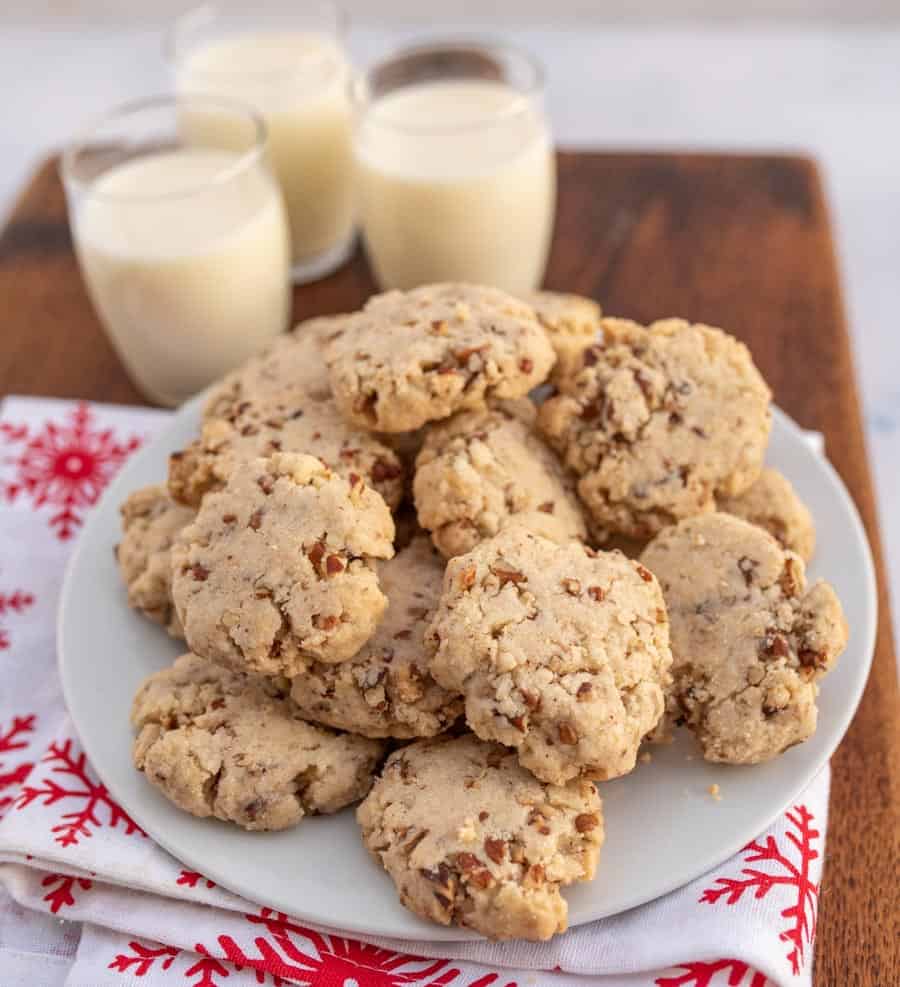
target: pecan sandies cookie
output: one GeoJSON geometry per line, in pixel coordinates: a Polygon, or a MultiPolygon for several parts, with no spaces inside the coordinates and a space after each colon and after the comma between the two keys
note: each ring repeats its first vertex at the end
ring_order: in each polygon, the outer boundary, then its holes
{"type": "Polygon", "coordinates": [[[256,459],[236,467],[223,491],[207,494],[193,524],[183,531],[172,550],[173,596],[190,648],[202,656],[242,670],[267,675],[294,675],[311,661],[337,662],[351,658],[375,630],[388,603],[378,583],[375,561],[393,556],[394,525],[384,500],[359,477],[350,483],[310,456],[278,453],[267,459],[256,459]]]}
{"type": "Polygon", "coordinates": [[[623,319],[603,319],[603,340],[583,351],[584,366],[562,393],[548,400],[539,411],[539,427],[578,477],[578,492],[599,526],[635,538],[647,538],[680,519],[715,509],[715,496],[739,496],[759,477],[771,425],[770,393],[744,345],[720,330],[672,318],[645,327],[623,319]]]}
{"type": "Polygon", "coordinates": [[[397,508],[403,496],[405,470],[396,453],[372,434],[355,427],[344,420],[330,396],[313,396],[299,392],[247,398],[227,407],[223,401],[218,402],[220,417],[208,417],[203,423],[200,437],[184,449],[170,455],[168,486],[173,499],[197,507],[208,492],[221,489],[238,464],[276,452],[299,453],[315,456],[344,478],[361,477],[382,495],[390,508],[397,508]]]}
{"type": "Polygon", "coordinates": [[[165,627],[173,637],[183,638],[183,631],[172,600],[171,587],[171,547],[176,537],[194,518],[196,511],[172,502],[164,486],[152,485],[133,492],[120,507],[123,532],[121,540],[116,547],[116,557],[122,578],[127,588],[129,606],[165,627]]]}
{"type": "Polygon", "coordinates": [[[367,794],[384,751],[379,742],[336,732],[306,722],[273,683],[240,674],[188,653],[165,670],[155,673],[142,683],[134,699],[131,718],[137,734],[133,748],[134,765],[175,805],[194,816],[219,818],[250,830],[281,830],[295,825],[306,815],[336,812],[367,794]]]}
{"type": "Polygon", "coordinates": [[[468,735],[456,739],[438,738],[416,742],[392,754],[369,795],[356,811],[366,846],[383,865],[399,890],[401,902],[414,913],[443,925],[453,924],[476,930],[489,938],[545,940],[567,928],[567,904],[559,888],[593,878],[604,835],[601,801],[593,784],[579,779],[560,787],[539,782],[517,763],[514,752],[468,735]]]}
{"type": "Polygon", "coordinates": [[[671,661],[666,611],[659,585],[648,569],[618,553],[597,552],[576,542],[562,546],[513,524],[492,539],[448,563],[441,602],[429,629],[433,677],[447,688],[464,694],[467,723],[478,736],[515,748],[522,765],[543,781],[560,785],[576,777],[608,780],[633,770],[641,740],[662,717],[671,661]]]}
{"type": "Polygon", "coordinates": [[[290,332],[276,338],[267,348],[227,375],[213,388],[204,407],[204,418],[215,419],[231,417],[242,402],[249,400],[257,401],[274,398],[283,399],[300,395],[324,398],[331,394],[323,355],[325,346],[340,334],[349,317],[345,314],[308,319],[300,323],[290,332]]]}
{"type": "Polygon", "coordinates": [[[333,395],[346,418],[364,428],[386,432],[412,431],[429,421],[442,419],[460,410],[483,407],[489,398],[520,398],[546,379],[556,356],[531,307],[497,289],[469,284],[446,283],[423,286],[408,292],[393,291],[373,297],[325,350],[333,395]]]}
{"type": "Polygon", "coordinates": [[[707,760],[739,764],[759,763],[774,757],[811,736],[817,724],[817,682],[832,666],[847,643],[847,627],[840,603],[831,585],[821,580],[808,588],[802,559],[781,547],[766,531],[731,515],[717,513],[689,519],[660,533],[645,549],[641,562],[660,579],[671,620],[674,710],[695,734],[707,760]]]}
{"type": "Polygon", "coordinates": [[[425,630],[440,595],[444,565],[425,534],[419,534],[392,559],[379,564],[380,585],[390,601],[377,631],[353,658],[338,664],[313,663],[302,669],[292,682],[292,697],[306,718],[369,737],[411,738],[432,736],[448,728],[462,713],[462,699],[438,685],[431,676],[424,642],[425,630]]]}
{"type": "Polygon", "coordinates": [[[551,375],[551,381],[559,386],[561,381],[572,376],[583,367],[582,359],[584,350],[595,342],[599,331],[602,313],[600,305],[593,300],[576,294],[547,291],[537,291],[525,296],[523,300],[533,307],[540,322],[547,334],[557,359],[551,375]]]}
{"type": "Polygon", "coordinates": [[[737,516],[768,531],[783,547],[797,553],[806,563],[811,559],[815,548],[815,526],[810,511],[798,496],[790,482],[777,470],[765,467],[755,482],[739,496],[717,498],[718,510],[737,516]]]}
{"type": "Polygon", "coordinates": [[[448,558],[469,551],[481,541],[494,535],[512,518],[561,542],[587,538],[586,521],[570,480],[555,454],[532,429],[535,410],[529,401],[477,411],[463,412],[431,427],[417,459],[413,488],[419,523],[431,532],[435,546],[448,558]]]}

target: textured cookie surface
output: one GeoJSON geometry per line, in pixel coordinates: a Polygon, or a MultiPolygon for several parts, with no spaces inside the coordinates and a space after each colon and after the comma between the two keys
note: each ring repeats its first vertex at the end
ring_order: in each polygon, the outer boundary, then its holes
{"type": "Polygon", "coordinates": [[[252,460],[237,467],[223,490],[206,495],[194,523],[182,532],[172,550],[173,596],[190,648],[202,656],[239,669],[267,675],[295,675],[308,661],[340,661],[351,657],[374,632],[387,603],[378,583],[374,560],[392,557],[393,522],[382,497],[359,479],[352,485],[312,457],[278,452],[267,459],[252,460]]]}
{"type": "Polygon", "coordinates": [[[601,308],[594,300],[576,294],[547,291],[536,291],[522,299],[533,307],[543,327],[556,354],[557,360],[552,372],[551,379],[557,386],[582,368],[583,351],[594,342],[600,328],[601,308]]]}
{"type": "Polygon", "coordinates": [[[391,560],[379,564],[379,581],[390,603],[374,635],[353,658],[338,664],[311,663],[292,682],[292,697],[307,718],[366,736],[405,738],[433,736],[452,724],[462,713],[461,698],[443,689],[430,676],[423,640],[429,618],[437,603],[441,589],[444,565],[425,535],[419,534],[391,560]]]}
{"type": "Polygon", "coordinates": [[[476,735],[516,748],[521,763],[541,780],[559,784],[578,776],[599,780],[616,777],[633,770],[639,744],[662,716],[671,659],[663,598],[655,578],[640,565],[618,553],[596,552],[579,544],[559,545],[517,526],[509,526],[494,538],[448,563],[441,602],[427,634],[434,655],[431,667],[435,680],[466,697],[466,720],[476,735]]]}
{"type": "Polygon", "coordinates": [[[445,925],[462,925],[495,939],[520,938],[542,941],[567,928],[567,906],[559,891],[561,886],[593,878],[604,833],[600,798],[593,784],[579,779],[561,787],[541,783],[518,765],[513,752],[468,735],[456,739],[438,738],[416,742],[391,755],[380,778],[357,811],[365,845],[380,860],[399,889],[401,902],[414,913],[445,925]]]}
{"type": "Polygon", "coordinates": [[[230,417],[243,400],[283,399],[305,395],[323,398],[330,394],[327,372],[323,356],[323,347],[340,332],[348,317],[343,315],[314,318],[302,322],[290,332],[280,336],[261,353],[227,375],[213,389],[204,408],[204,417],[214,419],[230,417]]]}
{"type": "Polygon", "coordinates": [[[641,562],[660,579],[670,615],[675,707],[698,738],[707,760],[752,764],[770,759],[809,737],[816,730],[816,680],[826,673],[846,645],[847,629],[840,603],[830,585],[821,581],[807,588],[804,563],[798,556],[784,550],[766,531],[730,515],[718,513],[688,519],[660,533],[645,549],[641,562]]]}
{"type": "Polygon", "coordinates": [[[814,553],[815,543],[815,528],[811,514],[790,483],[779,471],[766,467],[755,482],[741,495],[734,497],[723,497],[718,500],[718,510],[732,514],[767,530],[783,547],[792,551],[808,562],[814,553]]]}
{"type": "Polygon", "coordinates": [[[227,407],[223,399],[216,402],[221,417],[208,417],[203,423],[200,438],[170,457],[169,488],[171,495],[180,502],[197,507],[208,491],[221,489],[237,464],[278,452],[311,454],[346,479],[360,476],[379,492],[391,509],[399,506],[404,490],[404,469],[396,453],[373,435],[349,424],[343,419],[330,396],[282,391],[280,395],[248,396],[227,407]]]}
{"type": "Polygon", "coordinates": [[[625,320],[603,319],[603,341],[584,351],[585,366],[572,380],[568,390],[550,399],[540,409],[539,426],[578,477],[578,492],[600,526],[636,538],[646,538],[679,519],[715,509],[715,496],[739,496],[759,475],[770,429],[769,390],[755,367],[746,347],[722,331],[676,319],[663,320],[646,328],[625,320]]]}
{"type": "Polygon", "coordinates": [[[133,749],[134,765],[178,807],[196,816],[224,819],[250,830],[280,830],[294,825],[308,814],[334,812],[366,795],[384,750],[378,742],[335,732],[303,721],[291,702],[281,696],[273,684],[228,670],[189,653],[176,660],[173,666],[149,677],[139,688],[132,706],[132,722],[137,734],[133,749]]]}
{"type": "Polygon", "coordinates": [[[496,534],[511,517],[544,533],[559,541],[585,538],[587,533],[582,510],[570,482],[556,456],[532,430],[533,408],[528,401],[526,410],[512,414],[509,409],[495,408],[460,413],[431,427],[417,461],[413,489],[420,525],[431,531],[434,544],[447,558],[467,552],[481,541],[496,534]]]}
{"type": "Polygon", "coordinates": [[[143,488],[132,493],[120,507],[123,535],[115,551],[122,578],[127,588],[129,606],[141,612],[152,620],[165,626],[174,637],[183,637],[183,632],[172,601],[171,588],[171,546],[178,533],[194,519],[195,511],[172,502],[164,486],[156,485],[143,488]]]}
{"type": "Polygon", "coordinates": [[[423,286],[408,292],[391,291],[371,298],[361,313],[354,315],[341,335],[326,350],[332,392],[346,418],[368,429],[387,432],[411,431],[431,420],[443,419],[459,410],[482,407],[488,398],[521,398],[546,378],[555,360],[552,348],[532,308],[495,288],[453,283],[423,286]]]}

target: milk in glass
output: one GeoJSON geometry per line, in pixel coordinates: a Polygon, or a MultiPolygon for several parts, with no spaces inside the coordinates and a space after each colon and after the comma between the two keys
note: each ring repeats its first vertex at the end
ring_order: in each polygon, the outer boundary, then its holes
{"type": "Polygon", "coordinates": [[[459,280],[493,285],[520,295],[540,285],[549,249],[555,209],[555,165],[551,139],[538,106],[505,82],[487,79],[450,79],[405,85],[373,100],[362,116],[355,144],[358,165],[360,215],[366,249],[378,281],[386,288],[408,289],[425,282],[459,280]]]}
{"type": "Polygon", "coordinates": [[[285,330],[289,315],[289,251],[284,211],[277,185],[264,167],[248,167],[234,151],[187,147],[141,156],[112,167],[91,184],[77,204],[72,219],[76,250],[92,301],[130,375],[147,395],[161,404],[176,405],[249,357],[274,335],[285,330]]]}
{"type": "MultiPolygon", "coordinates": [[[[262,114],[268,129],[270,160],[282,188],[291,232],[293,264],[300,269],[319,260],[323,271],[339,262],[351,247],[354,228],[354,204],[351,113],[348,92],[348,64],[337,42],[325,34],[286,31],[278,33],[248,33],[204,43],[180,55],[176,69],[178,91],[220,94],[249,105],[262,114]]],[[[220,147],[226,145],[239,148],[244,132],[227,111],[193,107],[182,115],[187,139],[220,147]]]]}

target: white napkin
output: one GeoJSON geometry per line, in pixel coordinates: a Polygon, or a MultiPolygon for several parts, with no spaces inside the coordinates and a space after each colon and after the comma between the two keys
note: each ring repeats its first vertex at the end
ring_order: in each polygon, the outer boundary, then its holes
{"type": "Polygon", "coordinates": [[[58,401],[8,398],[0,410],[0,908],[0,985],[87,987],[237,987],[294,983],[322,987],[587,987],[759,987],[809,984],[827,816],[829,777],[827,768],[774,826],[714,872],[665,897],[628,913],[577,928],[547,944],[433,943],[351,939],[338,930],[314,929],[216,887],[157,847],[111,799],[85,759],[63,705],[57,676],[54,631],[58,595],[65,562],[86,514],[120,463],[167,422],[167,412],[58,401]]]}

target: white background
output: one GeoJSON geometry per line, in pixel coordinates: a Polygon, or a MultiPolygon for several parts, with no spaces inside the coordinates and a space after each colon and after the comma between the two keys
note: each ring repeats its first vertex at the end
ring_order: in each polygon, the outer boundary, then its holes
{"type": "MultiPolygon", "coordinates": [[[[559,143],[571,146],[803,150],[817,156],[822,165],[835,219],[867,425],[868,444],[876,478],[887,561],[896,598],[900,586],[900,194],[900,1],[803,0],[715,3],[699,0],[677,7],[691,16],[676,23],[660,19],[673,8],[662,0],[625,3],[566,0],[489,3],[390,0],[377,4],[354,0],[357,16],[350,47],[360,64],[411,36],[475,30],[531,48],[546,63],[549,81],[549,109],[559,143]],[[472,17],[454,22],[438,16],[441,9],[472,17]],[[374,8],[406,18],[371,18],[374,8]],[[780,10],[789,18],[746,17],[780,10]],[[484,11],[505,13],[501,20],[486,19],[484,11]]],[[[165,12],[183,6],[175,0],[158,0],[153,4],[94,0],[47,3],[4,0],[0,6],[0,217],[5,213],[39,155],[60,145],[84,119],[122,100],[164,90],[168,81],[158,48],[165,12]]]]}

